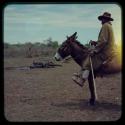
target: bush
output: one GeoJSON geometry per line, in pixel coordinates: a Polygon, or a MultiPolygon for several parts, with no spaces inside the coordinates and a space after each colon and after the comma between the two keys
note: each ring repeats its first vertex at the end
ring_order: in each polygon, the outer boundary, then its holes
{"type": "Polygon", "coordinates": [[[25,57],[29,58],[42,56],[46,57],[44,56],[53,56],[55,54],[56,50],[56,49],[58,46],[58,42],[54,41],[56,42],[52,42],[52,44],[48,46],[48,44],[45,44],[37,42],[33,44],[33,43],[28,42],[24,44],[12,44],[4,43],[4,57],[25,57]]]}

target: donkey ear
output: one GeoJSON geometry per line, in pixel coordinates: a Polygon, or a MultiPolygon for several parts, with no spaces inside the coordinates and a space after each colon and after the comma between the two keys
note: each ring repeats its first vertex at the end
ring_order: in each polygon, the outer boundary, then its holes
{"type": "Polygon", "coordinates": [[[77,36],[74,38],[77,39],[79,37],[77,36]]]}
{"type": "Polygon", "coordinates": [[[74,36],[74,38],[77,34],[77,32],[76,32],[71,36],[74,36]]]}

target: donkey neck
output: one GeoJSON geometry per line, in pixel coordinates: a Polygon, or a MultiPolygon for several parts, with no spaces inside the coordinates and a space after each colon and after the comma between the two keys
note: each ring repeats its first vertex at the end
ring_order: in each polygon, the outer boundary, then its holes
{"type": "Polygon", "coordinates": [[[71,47],[71,54],[72,58],[76,61],[75,62],[81,66],[82,66],[82,62],[83,62],[85,56],[85,52],[82,50],[84,49],[79,46],[75,44],[74,45],[70,45],[71,47]]]}

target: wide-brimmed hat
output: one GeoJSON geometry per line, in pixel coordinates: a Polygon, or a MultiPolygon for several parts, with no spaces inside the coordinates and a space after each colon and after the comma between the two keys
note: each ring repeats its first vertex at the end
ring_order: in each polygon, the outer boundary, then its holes
{"type": "Polygon", "coordinates": [[[107,12],[104,12],[103,15],[98,16],[98,18],[99,20],[106,19],[110,21],[113,21],[115,19],[111,18],[111,14],[107,12]]]}

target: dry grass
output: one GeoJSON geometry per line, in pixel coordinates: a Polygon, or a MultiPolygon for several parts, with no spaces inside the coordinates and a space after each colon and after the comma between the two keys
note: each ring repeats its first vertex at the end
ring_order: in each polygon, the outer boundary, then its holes
{"type": "Polygon", "coordinates": [[[56,49],[52,47],[43,46],[39,46],[33,45],[32,46],[27,44],[23,45],[23,44],[19,46],[14,45],[10,45],[10,46],[6,48],[5,46],[4,51],[4,56],[5,58],[9,58],[14,57],[12,58],[16,57],[14,58],[22,57],[20,58],[24,57],[22,58],[26,57],[29,58],[36,57],[47,56],[45,57],[52,56],[56,51],[56,49]]]}
{"type": "MultiPolygon", "coordinates": [[[[10,121],[114,121],[119,119],[121,115],[121,74],[114,75],[109,78],[97,78],[96,80],[98,99],[97,105],[93,107],[88,105],[89,95],[88,83],[86,82],[84,87],[82,88],[75,84],[71,79],[72,74],[81,68],[72,60],[68,63],[63,63],[63,67],[50,68],[46,69],[19,70],[4,70],[4,88],[5,108],[4,106],[5,112],[5,118],[10,121]]],[[[9,66],[13,66],[30,65],[35,58],[6,58],[4,61],[5,67],[9,66]]]]}

